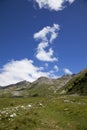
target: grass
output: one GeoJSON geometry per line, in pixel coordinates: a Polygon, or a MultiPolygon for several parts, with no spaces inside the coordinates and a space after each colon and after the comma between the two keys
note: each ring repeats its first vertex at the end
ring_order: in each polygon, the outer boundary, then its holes
{"type": "Polygon", "coordinates": [[[85,95],[83,96],[87,95],[87,69],[85,69],[85,70],[79,73],[72,78],[65,86],[65,90],[67,94],[76,94],[74,93],[81,95],[85,95]]]}
{"type": "Polygon", "coordinates": [[[55,96],[57,97],[45,98],[41,97],[23,98],[0,98],[0,130],[25,130],[23,129],[30,130],[87,130],[87,124],[86,126],[87,118],[87,97],[85,96],[81,97],[83,96],[55,96]]]}

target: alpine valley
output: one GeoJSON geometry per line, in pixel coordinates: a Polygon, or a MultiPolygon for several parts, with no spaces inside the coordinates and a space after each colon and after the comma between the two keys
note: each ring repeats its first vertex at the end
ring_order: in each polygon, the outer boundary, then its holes
{"type": "Polygon", "coordinates": [[[51,130],[87,130],[87,69],[85,69],[77,74],[69,75],[65,75],[60,78],[56,79],[52,79],[45,77],[41,77],[35,81],[31,83],[26,81],[24,81],[14,84],[8,86],[0,87],[0,130],[51,130]]]}

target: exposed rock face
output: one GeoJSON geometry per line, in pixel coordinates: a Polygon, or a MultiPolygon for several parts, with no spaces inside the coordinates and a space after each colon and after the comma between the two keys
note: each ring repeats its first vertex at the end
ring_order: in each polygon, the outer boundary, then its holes
{"type": "Polygon", "coordinates": [[[58,85],[58,88],[62,88],[66,83],[67,85],[67,81],[68,83],[72,78],[74,76],[70,75],[65,75],[60,78],[56,80],[56,84],[58,85]]]}

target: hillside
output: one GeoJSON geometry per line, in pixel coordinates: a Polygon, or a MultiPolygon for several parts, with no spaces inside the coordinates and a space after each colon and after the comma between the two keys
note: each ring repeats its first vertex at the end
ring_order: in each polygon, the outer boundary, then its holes
{"type": "Polygon", "coordinates": [[[26,81],[23,81],[18,83],[3,87],[0,87],[0,97],[31,97],[44,96],[48,96],[46,97],[52,96],[56,94],[74,94],[83,95],[87,95],[87,69],[86,69],[82,71],[77,74],[71,76],[69,75],[65,75],[60,78],[56,79],[53,79],[45,77],[41,77],[39,78],[35,81],[31,83],[26,81]]]}
{"type": "Polygon", "coordinates": [[[24,81],[14,84],[3,87],[0,87],[0,97],[21,97],[23,95],[22,92],[27,89],[30,85],[30,82],[24,81]]]}
{"type": "Polygon", "coordinates": [[[46,96],[46,95],[48,96],[58,93],[59,89],[63,87],[72,77],[72,76],[67,75],[65,76],[64,76],[60,78],[56,79],[52,79],[44,77],[41,77],[35,81],[31,83],[26,81],[19,82],[19,83],[3,87],[1,87],[0,92],[0,97],[26,97],[33,96],[31,97],[40,96],[46,96]]]}
{"type": "Polygon", "coordinates": [[[87,69],[84,70],[74,76],[65,86],[62,91],[63,91],[67,94],[74,94],[83,95],[87,95],[87,69]]]}

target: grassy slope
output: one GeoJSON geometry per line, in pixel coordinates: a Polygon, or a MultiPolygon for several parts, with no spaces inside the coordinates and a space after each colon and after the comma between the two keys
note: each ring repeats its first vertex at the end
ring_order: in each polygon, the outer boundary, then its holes
{"type": "Polygon", "coordinates": [[[63,96],[59,96],[61,97],[43,98],[39,97],[31,98],[1,98],[0,101],[0,130],[25,130],[23,129],[30,130],[87,130],[87,99],[86,95],[85,97],[79,96],[81,97],[63,96]],[[11,117],[11,116],[14,112],[16,115],[17,116],[11,117]],[[31,105],[31,107],[28,106],[31,105]]]}
{"type": "Polygon", "coordinates": [[[87,95],[87,69],[85,69],[85,70],[80,72],[80,73],[76,75],[65,85],[65,89],[62,90],[66,90],[64,91],[68,94],[76,94],[83,95],[87,95]]]}

